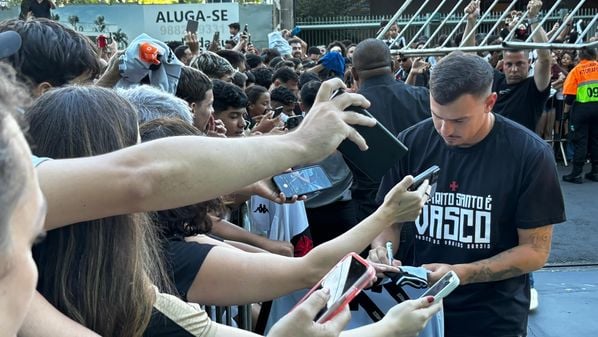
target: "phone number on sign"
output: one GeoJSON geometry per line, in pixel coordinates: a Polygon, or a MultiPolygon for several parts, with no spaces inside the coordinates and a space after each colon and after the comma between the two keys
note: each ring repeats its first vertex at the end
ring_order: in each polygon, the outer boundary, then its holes
{"type": "MultiPolygon", "coordinates": [[[[182,37],[186,32],[186,25],[160,25],[160,35],[178,35],[182,37]]],[[[209,35],[213,34],[217,31],[222,32],[224,28],[228,34],[228,27],[216,24],[200,24],[197,31],[196,35],[209,35]]]]}

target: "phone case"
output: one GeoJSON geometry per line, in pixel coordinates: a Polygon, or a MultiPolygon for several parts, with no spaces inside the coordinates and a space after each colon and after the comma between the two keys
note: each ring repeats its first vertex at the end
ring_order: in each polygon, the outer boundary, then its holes
{"type": "MultiPolygon", "coordinates": [[[[442,278],[437,281],[437,283],[442,282],[445,278],[450,277],[450,282],[446,285],[434,295],[434,303],[438,303],[441,300],[448,295],[459,286],[460,280],[456,273],[449,271],[449,272],[442,277],[442,278]]],[[[436,286],[436,282],[435,284],[423,293],[420,297],[430,296],[429,292],[436,286]]]]}
{"type": "Polygon", "coordinates": [[[369,284],[369,282],[375,278],[375,269],[366,261],[357,254],[352,252],[341,259],[307,294],[298,302],[297,306],[306,300],[312,294],[319,289],[323,281],[330,276],[333,271],[347,259],[352,258],[366,266],[366,271],[361,278],[357,281],[323,314],[318,318],[317,323],[323,323],[333,318],[354,298],[369,284]]]}

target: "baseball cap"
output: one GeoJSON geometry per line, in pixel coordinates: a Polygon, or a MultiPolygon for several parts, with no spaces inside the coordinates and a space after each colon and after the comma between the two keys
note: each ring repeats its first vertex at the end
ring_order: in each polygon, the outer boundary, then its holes
{"type": "Polygon", "coordinates": [[[8,57],[12,55],[18,51],[21,46],[22,42],[20,35],[16,32],[12,31],[8,31],[0,33],[0,59],[8,57]]]}

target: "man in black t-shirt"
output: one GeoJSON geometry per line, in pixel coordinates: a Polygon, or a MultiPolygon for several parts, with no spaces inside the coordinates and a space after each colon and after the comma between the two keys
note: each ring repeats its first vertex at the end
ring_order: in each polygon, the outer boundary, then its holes
{"type": "MultiPolygon", "coordinates": [[[[530,51],[513,49],[503,51],[503,72],[495,71],[492,90],[498,94],[498,98],[493,110],[496,113],[509,118],[534,131],[550,93],[551,61],[551,52],[547,49],[537,49],[538,58],[534,64],[534,76],[528,77],[530,69],[530,51]]],[[[528,4],[528,23],[533,31],[539,22],[538,14],[543,2],[536,0],[531,0],[528,4]]],[[[532,38],[535,43],[542,43],[548,41],[545,31],[541,27],[532,38]]]]}
{"type": "MultiPolygon", "coordinates": [[[[374,39],[367,39],[358,44],[353,55],[353,66],[351,72],[359,87],[359,93],[366,97],[372,104],[367,110],[394,135],[430,116],[429,103],[429,92],[427,88],[410,86],[400,81],[395,80],[392,70],[390,50],[383,41],[374,39]]],[[[354,183],[352,189],[352,197],[356,208],[357,222],[361,221],[375,211],[378,206],[375,199],[381,178],[372,180],[348,162],[354,176],[354,183]]]]}
{"type": "Polygon", "coordinates": [[[51,19],[51,10],[56,8],[55,4],[50,0],[23,0],[21,7],[21,12],[20,16],[24,19],[31,13],[32,16],[36,18],[44,18],[51,19]]]}
{"type": "MultiPolygon", "coordinates": [[[[543,266],[549,255],[553,224],[565,221],[564,204],[552,153],[549,146],[532,132],[509,120],[492,112],[497,96],[491,89],[493,69],[487,62],[478,56],[460,53],[452,53],[437,64],[431,76],[430,85],[432,117],[402,132],[398,137],[410,150],[394,169],[384,177],[379,193],[379,199],[405,175],[419,173],[436,164],[440,167],[436,190],[415,223],[414,235],[409,239],[414,242],[414,259],[403,264],[422,266],[429,270],[429,282],[435,282],[447,272],[452,269],[461,278],[461,286],[444,299],[445,337],[506,337],[526,335],[529,300],[529,284],[528,273],[543,266]]],[[[401,224],[397,224],[375,239],[370,256],[372,260],[386,261],[384,244],[390,240],[397,244],[401,224]]]]}

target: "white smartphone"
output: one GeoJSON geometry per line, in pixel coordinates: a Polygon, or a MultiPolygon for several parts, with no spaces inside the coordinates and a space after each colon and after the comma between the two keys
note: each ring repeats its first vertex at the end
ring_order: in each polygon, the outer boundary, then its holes
{"type": "Polygon", "coordinates": [[[447,273],[432,286],[425,291],[420,297],[434,296],[434,303],[438,303],[442,299],[447,296],[455,289],[459,286],[460,280],[457,275],[457,274],[452,271],[450,271],[447,273]]]}

